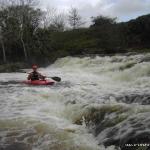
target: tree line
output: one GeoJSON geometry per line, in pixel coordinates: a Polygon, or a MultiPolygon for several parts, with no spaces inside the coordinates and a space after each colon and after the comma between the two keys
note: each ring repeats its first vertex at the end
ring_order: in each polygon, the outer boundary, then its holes
{"type": "Polygon", "coordinates": [[[58,58],[70,55],[94,54],[109,53],[116,53],[125,52],[130,49],[131,50],[135,50],[150,49],[150,43],[149,41],[150,37],[150,31],[149,27],[150,23],[150,16],[149,14],[127,22],[117,23],[116,18],[112,18],[104,16],[91,17],[92,22],[89,27],[84,27],[85,23],[76,8],[70,8],[70,9],[67,15],[63,13],[57,12],[57,10],[53,8],[48,8],[44,10],[39,9],[35,0],[1,0],[0,7],[0,63],[20,62],[35,63],[35,62],[39,63],[44,64],[52,62],[58,58]]]}

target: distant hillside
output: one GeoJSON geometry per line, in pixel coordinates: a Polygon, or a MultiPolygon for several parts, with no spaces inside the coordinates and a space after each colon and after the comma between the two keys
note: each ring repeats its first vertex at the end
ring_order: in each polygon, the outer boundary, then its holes
{"type": "Polygon", "coordinates": [[[89,28],[76,29],[76,30],[61,32],[56,32],[52,34],[52,41],[51,45],[59,54],[66,55],[84,54],[91,53],[89,54],[98,53],[105,53],[103,54],[112,53],[116,53],[125,52],[129,50],[135,50],[133,51],[149,49],[150,51],[150,14],[149,14],[137,18],[137,19],[127,22],[117,23],[113,18],[109,18],[101,16],[94,18],[93,23],[89,28]]]}

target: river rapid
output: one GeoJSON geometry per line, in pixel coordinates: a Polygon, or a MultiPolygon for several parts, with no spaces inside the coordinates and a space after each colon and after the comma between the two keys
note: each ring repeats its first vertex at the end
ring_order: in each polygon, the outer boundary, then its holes
{"type": "Polygon", "coordinates": [[[62,78],[62,82],[51,86],[30,86],[22,84],[21,81],[26,79],[27,74],[19,73],[1,73],[0,78],[0,150],[120,150],[133,150],[138,148],[139,144],[147,144],[145,148],[146,149],[150,143],[150,64],[150,54],[121,55],[109,56],[102,57],[98,56],[90,57],[67,57],[59,59],[53,64],[46,68],[40,68],[39,71],[48,76],[58,76],[62,78]]]}

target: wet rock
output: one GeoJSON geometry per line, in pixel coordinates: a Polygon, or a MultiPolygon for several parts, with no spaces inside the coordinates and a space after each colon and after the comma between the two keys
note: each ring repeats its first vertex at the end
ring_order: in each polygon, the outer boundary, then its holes
{"type": "Polygon", "coordinates": [[[121,148],[121,150],[136,150],[139,148],[143,148],[141,147],[148,149],[150,148],[150,131],[148,128],[148,123],[150,126],[150,123],[148,119],[149,114],[144,113],[146,114],[140,114],[139,117],[135,116],[130,117],[124,121],[117,125],[116,125],[113,127],[108,128],[100,132],[99,135],[97,132],[97,139],[99,142],[99,144],[103,144],[107,147],[108,146],[115,145],[121,148]],[[141,146],[140,144],[147,144],[147,146],[141,146]]]}
{"type": "Polygon", "coordinates": [[[123,55],[128,56],[136,55],[139,53],[136,52],[129,52],[123,55]]]}
{"type": "Polygon", "coordinates": [[[143,105],[149,105],[150,103],[150,94],[128,94],[130,95],[125,95],[117,97],[118,96],[115,97],[116,101],[125,103],[129,104],[133,103],[137,103],[143,105]]]}
{"type": "Polygon", "coordinates": [[[150,105],[150,94],[148,93],[121,93],[120,95],[116,95],[110,94],[104,97],[103,98],[106,103],[109,102],[107,101],[113,99],[113,101],[124,103],[128,104],[137,103],[141,105],[150,105]]]}
{"type": "Polygon", "coordinates": [[[132,67],[136,65],[136,63],[132,62],[133,63],[129,63],[119,67],[120,72],[121,71],[132,68],[132,67]]]}
{"type": "Polygon", "coordinates": [[[121,146],[121,150],[131,150],[132,147],[132,150],[136,150],[141,147],[142,148],[144,149],[145,147],[145,150],[149,150],[150,148],[149,144],[150,146],[150,133],[144,133],[144,132],[140,134],[135,136],[132,136],[128,138],[123,141],[122,140],[121,146]]]}
{"type": "Polygon", "coordinates": [[[141,62],[150,62],[150,56],[147,56],[143,58],[142,57],[141,62]]]}
{"type": "Polygon", "coordinates": [[[121,105],[110,105],[100,104],[102,105],[98,105],[94,106],[95,105],[90,106],[84,105],[86,106],[82,108],[82,112],[83,111],[78,118],[77,117],[74,123],[78,124],[82,124],[83,122],[83,115],[84,117],[84,121],[88,127],[89,127],[91,132],[96,136],[102,131],[107,128],[111,127],[125,120],[127,116],[124,114],[129,111],[130,111],[128,107],[127,108],[121,105]]]}
{"type": "Polygon", "coordinates": [[[70,101],[65,102],[65,105],[72,104],[76,104],[76,101],[74,100],[70,101]]]}
{"type": "MultiPolygon", "coordinates": [[[[150,114],[149,110],[145,109],[144,110],[140,109],[139,111],[135,111],[139,114],[134,114],[134,109],[128,105],[120,105],[116,104],[116,105],[101,104],[101,105],[90,105],[83,108],[84,109],[85,109],[81,115],[81,116],[85,116],[84,117],[84,122],[87,126],[88,127],[90,132],[95,136],[100,145],[105,145],[106,147],[116,145],[114,146],[119,147],[123,150],[127,150],[132,148],[127,145],[127,144],[150,144],[150,129],[149,131],[150,123],[150,114]]],[[[75,123],[79,124],[81,120],[83,120],[78,118],[75,123]]],[[[136,149],[140,147],[137,145],[132,149],[134,150],[138,150],[136,149]]]]}
{"type": "Polygon", "coordinates": [[[0,150],[32,150],[31,146],[27,144],[23,143],[19,143],[17,142],[15,143],[14,143],[10,145],[4,147],[0,147],[0,150]]]}

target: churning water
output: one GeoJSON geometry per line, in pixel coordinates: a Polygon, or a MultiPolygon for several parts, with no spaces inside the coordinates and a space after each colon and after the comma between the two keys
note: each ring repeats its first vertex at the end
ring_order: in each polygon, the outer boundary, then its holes
{"type": "Polygon", "coordinates": [[[137,55],[131,55],[121,56],[121,55],[101,57],[99,56],[78,58],[80,57],[66,57],[58,60],[52,65],[46,68],[41,68],[40,71],[44,74],[50,76],[58,76],[62,78],[62,82],[54,85],[45,87],[41,86],[28,86],[17,82],[25,79],[27,74],[15,73],[4,73],[0,74],[1,81],[0,84],[0,150],[100,150],[135,149],[138,147],[128,147],[127,144],[150,144],[150,77],[150,54],[139,54],[137,55]]]}

